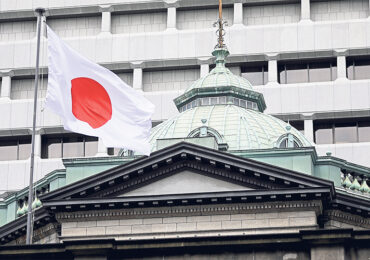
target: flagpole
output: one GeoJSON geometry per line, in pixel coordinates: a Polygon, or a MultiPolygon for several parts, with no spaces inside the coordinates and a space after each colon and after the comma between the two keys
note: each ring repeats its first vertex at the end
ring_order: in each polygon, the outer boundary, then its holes
{"type": "Polygon", "coordinates": [[[32,244],[33,228],[32,212],[33,192],[33,184],[34,164],[34,160],[35,138],[36,118],[37,110],[37,95],[38,89],[39,67],[39,57],[40,49],[41,27],[42,19],[45,9],[41,8],[34,9],[37,14],[37,39],[36,62],[35,82],[34,89],[34,98],[33,115],[32,138],[30,165],[30,176],[29,185],[28,204],[27,223],[26,244],[32,244]]]}

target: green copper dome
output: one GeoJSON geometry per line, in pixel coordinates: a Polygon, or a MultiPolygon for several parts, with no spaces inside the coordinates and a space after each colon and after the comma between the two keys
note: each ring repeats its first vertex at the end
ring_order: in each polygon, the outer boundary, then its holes
{"type": "Polygon", "coordinates": [[[191,138],[214,137],[219,149],[230,152],[234,151],[254,149],[264,149],[309,146],[313,146],[299,131],[293,128],[288,124],[272,116],[263,113],[266,107],[263,94],[253,90],[252,85],[244,78],[233,74],[225,65],[229,52],[223,43],[222,24],[220,22],[219,39],[215,49],[212,53],[216,58],[216,67],[206,75],[193,83],[183,94],[173,100],[180,113],[152,129],[150,140],[152,152],[165,147],[163,144],[178,140],[192,140],[197,142],[202,140],[191,138]]]}
{"type": "Polygon", "coordinates": [[[150,137],[150,141],[152,148],[152,152],[163,147],[157,143],[159,139],[183,139],[208,136],[214,136],[220,148],[231,152],[233,151],[255,149],[269,149],[277,147],[288,147],[313,146],[299,131],[293,128],[288,124],[272,116],[263,114],[266,105],[262,94],[253,90],[251,84],[244,78],[232,74],[230,70],[225,67],[225,59],[229,53],[226,47],[217,47],[212,53],[216,58],[216,67],[209,73],[205,76],[194,82],[181,96],[177,97],[174,101],[180,113],[174,117],[167,120],[153,129],[150,137]]]}
{"type": "Polygon", "coordinates": [[[192,108],[183,112],[153,128],[150,140],[152,147],[152,151],[157,150],[157,139],[163,139],[184,138],[188,137],[191,132],[198,129],[204,125],[218,132],[221,136],[224,142],[228,144],[228,151],[255,149],[270,149],[278,146],[278,142],[280,138],[288,133],[292,134],[302,146],[313,146],[297,129],[287,127],[288,124],[274,117],[251,109],[247,109],[231,104],[216,104],[218,105],[201,106],[192,108]]]}

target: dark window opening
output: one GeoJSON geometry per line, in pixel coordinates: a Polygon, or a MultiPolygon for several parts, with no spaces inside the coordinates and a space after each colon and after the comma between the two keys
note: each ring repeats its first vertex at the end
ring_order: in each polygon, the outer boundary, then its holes
{"type": "Polygon", "coordinates": [[[321,120],[314,121],[314,125],[315,141],[316,144],[353,143],[360,142],[370,142],[370,118],[349,118],[345,119],[321,120]]]}
{"type": "MultiPolygon", "coordinates": [[[[288,146],[288,138],[287,138],[283,140],[282,140],[279,146],[279,148],[288,148],[289,144],[288,146]]],[[[293,147],[296,148],[300,147],[298,143],[297,142],[293,140],[293,147]]]]}
{"type": "Polygon", "coordinates": [[[282,61],[278,63],[278,73],[279,83],[283,84],[298,83],[319,82],[332,81],[336,79],[337,75],[336,60],[323,60],[319,61],[282,61]]]}
{"type": "Polygon", "coordinates": [[[289,124],[296,129],[301,133],[304,135],[304,121],[302,120],[299,120],[295,121],[289,121],[289,124]]]}
{"type": "Polygon", "coordinates": [[[12,136],[10,137],[0,137],[0,161],[15,160],[22,160],[27,159],[30,157],[31,149],[31,136],[12,136]]]}
{"type": "Polygon", "coordinates": [[[348,79],[353,80],[370,79],[370,57],[368,56],[364,56],[362,57],[347,57],[347,62],[346,60],[347,66],[347,75],[348,79]]]}
{"type": "Polygon", "coordinates": [[[98,138],[96,137],[87,136],[76,134],[53,134],[49,135],[42,135],[42,149],[41,154],[42,158],[58,158],[81,157],[87,157],[96,155],[98,148],[98,138]]]}
{"type": "Polygon", "coordinates": [[[242,66],[241,67],[241,73],[242,77],[246,78],[253,86],[255,86],[267,84],[268,80],[268,67],[266,62],[260,63],[256,62],[254,63],[246,64],[242,66]]]}

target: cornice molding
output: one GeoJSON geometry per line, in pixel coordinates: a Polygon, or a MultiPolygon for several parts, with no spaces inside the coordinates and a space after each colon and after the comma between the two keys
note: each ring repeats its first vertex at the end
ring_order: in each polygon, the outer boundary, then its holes
{"type": "Polygon", "coordinates": [[[326,210],[324,214],[327,220],[327,221],[332,220],[338,221],[344,223],[363,228],[370,229],[370,218],[367,218],[363,217],[339,210],[326,210]]]}
{"type": "Polygon", "coordinates": [[[96,219],[102,220],[109,219],[137,218],[140,217],[168,217],[200,215],[205,215],[210,214],[214,215],[229,214],[246,214],[261,213],[281,211],[287,211],[314,210],[318,216],[322,211],[322,202],[319,200],[314,200],[312,201],[281,201],[261,203],[229,204],[205,205],[177,206],[172,206],[153,208],[155,207],[136,209],[138,208],[124,209],[111,209],[88,211],[64,212],[56,213],[55,215],[57,220],[61,222],[80,221],[96,219]]]}
{"type": "MultiPolygon", "coordinates": [[[[122,190],[124,187],[126,182],[140,175],[149,179],[155,175],[159,170],[163,169],[164,173],[169,173],[172,166],[167,165],[175,165],[173,170],[178,170],[182,166],[176,165],[176,163],[188,163],[188,165],[202,164],[200,171],[206,172],[211,170],[215,172],[214,177],[218,172],[227,171],[232,172],[234,176],[251,174],[250,175],[263,180],[256,186],[263,187],[269,187],[266,183],[280,183],[287,187],[329,187],[334,195],[335,193],[334,185],[331,181],[325,180],[312,176],[285,169],[250,159],[242,158],[238,156],[218,151],[204,147],[184,142],[181,142],[161,150],[155,152],[149,157],[141,157],[128,163],[103,172],[66,186],[62,189],[46,194],[40,197],[41,201],[52,199],[84,198],[100,190],[111,190],[115,188],[122,190]],[[123,188],[118,187],[123,184],[123,188]]],[[[272,187],[282,187],[277,185],[269,185],[272,187]]]]}

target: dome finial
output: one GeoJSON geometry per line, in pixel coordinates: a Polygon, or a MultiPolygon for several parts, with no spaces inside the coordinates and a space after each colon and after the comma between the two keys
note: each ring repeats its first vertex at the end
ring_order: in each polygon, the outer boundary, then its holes
{"type": "Polygon", "coordinates": [[[227,26],[227,21],[224,21],[222,17],[222,0],[219,0],[219,17],[217,21],[214,24],[215,27],[218,27],[216,33],[218,37],[217,43],[215,47],[215,49],[212,53],[212,55],[216,57],[216,65],[219,66],[224,66],[226,57],[230,54],[229,53],[225,44],[224,43],[224,37],[225,33],[224,26],[227,26]]]}
{"type": "Polygon", "coordinates": [[[223,21],[222,14],[222,0],[219,0],[219,17],[217,21],[214,24],[215,28],[217,25],[218,29],[216,32],[216,33],[218,37],[217,46],[216,44],[215,49],[218,48],[226,48],[226,46],[224,43],[224,39],[225,31],[223,27],[226,26],[227,26],[227,21],[223,21]]]}

